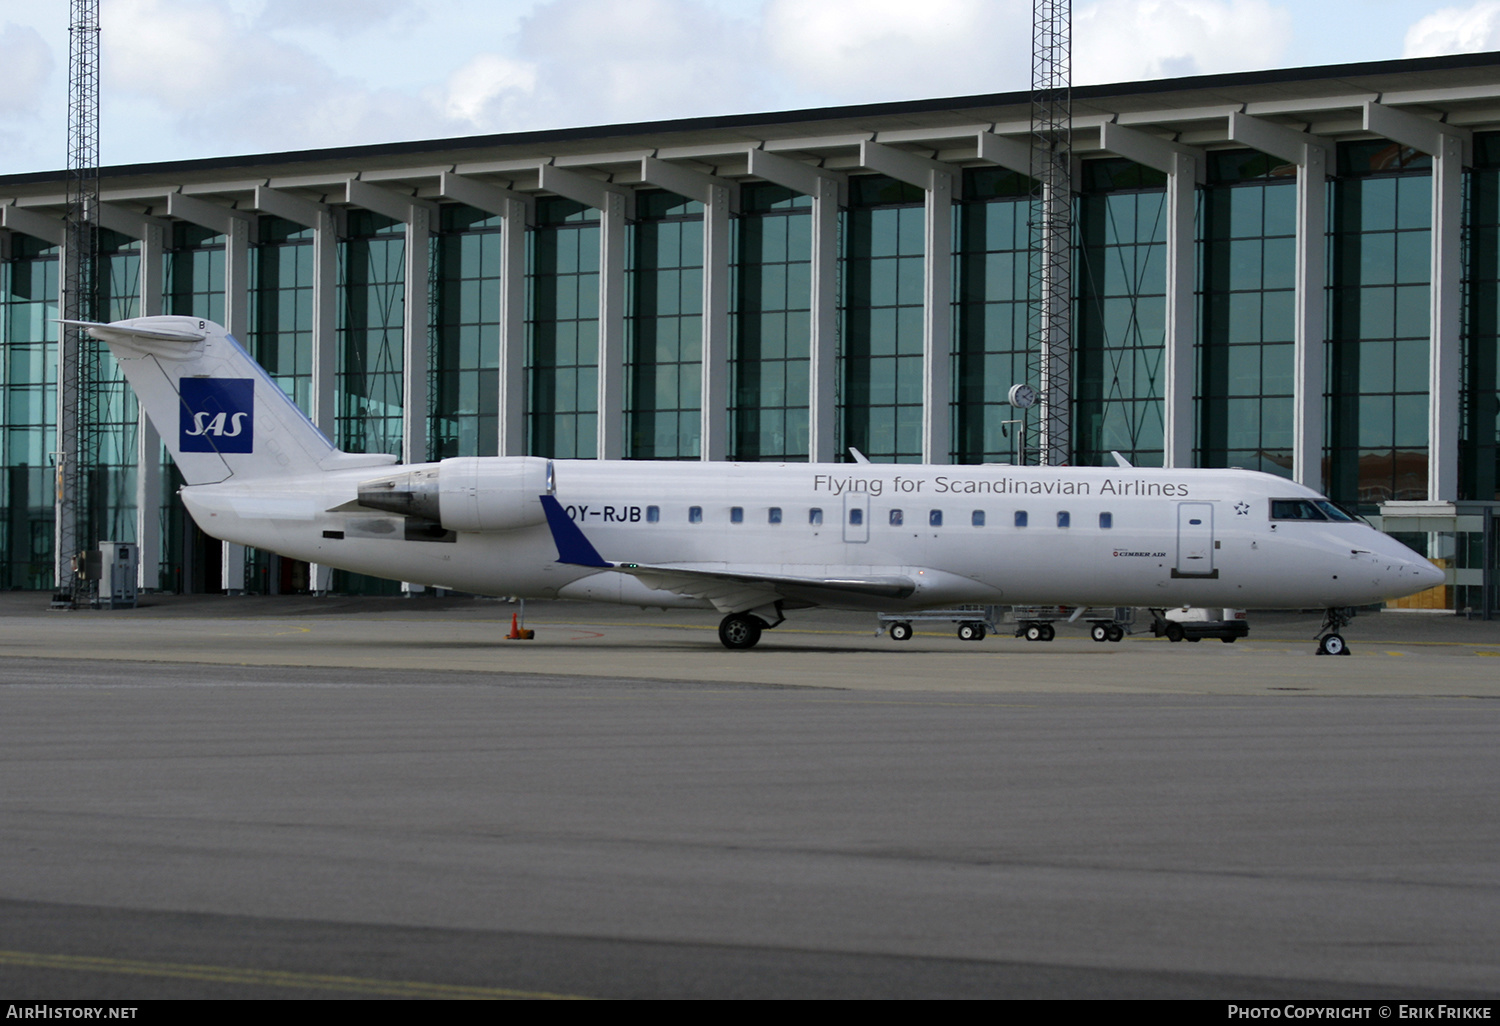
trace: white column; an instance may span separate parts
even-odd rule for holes
[[[728,447],[729,407],[729,278],[730,272],[729,217],[738,207],[739,188],[736,183],[648,156],[642,160],[642,180],[704,204],[703,251],[700,417],[700,458],[704,461],[725,459]]]
[[[136,501],[137,505],[137,539],[139,550],[139,588],[143,591],[156,591],[160,586],[162,483],[162,454],[160,434],[142,407],[139,414],[137,459]],[[143,316],[159,316],[164,310],[163,260],[166,246],[165,227],[156,223],[146,227],[141,238],[140,310]]]
[[[1320,492],[1327,486],[1323,478],[1323,434],[1326,381],[1326,292],[1327,177],[1335,149],[1330,142],[1277,124],[1235,112],[1229,115],[1229,138],[1297,165],[1294,357],[1293,448],[1293,479]]]
[[[624,269],[625,221],[634,215],[633,193],[582,174],[547,164],[539,167],[540,188],[599,210],[601,215],[598,347],[598,420],[596,454],[599,459],[620,459],[623,455],[624,327],[625,302]]]
[[[809,420],[809,461],[832,462],[835,457],[837,406],[836,374],[837,360],[838,217],[840,206],[847,204],[847,176],[757,149],[748,152],[750,174],[811,197],[810,347],[808,412]]]
[[[1428,445],[1428,502],[1450,502],[1458,499],[1461,379],[1462,169],[1469,157],[1473,134],[1397,108],[1366,102],[1363,121],[1365,130],[1429,154],[1433,161],[1432,184]]]
[[[951,461],[952,435],[951,427],[953,339],[952,334],[952,204],[959,190],[960,168],[874,142],[860,143],[861,165],[924,190],[924,290],[922,451],[924,463],[947,463]]]
[[[1102,126],[1101,148],[1168,175],[1167,204],[1165,336],[1163,398],[1164,438],[1164,467],[1187,467],[1193,465],[1194,298],[1196,278],[1195,213],[1195,188],[1205,175],[1204,151],[1181,145],[1138,130],[1107,123]]]

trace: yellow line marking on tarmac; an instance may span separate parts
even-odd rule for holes
[[[207,982],[255,985],[311,990],[331,990],[371,996],[441,999],[523,999],[586,1000],[580,996],[496,988],[302,973],[222,966],[162,963],[125,959],[47,954],[17,951],[0,951],[0,965],[178,978]]]

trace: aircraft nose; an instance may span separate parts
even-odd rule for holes
[[[1418,580],[1423,589],[1435,587],[1443,584],[1446,580],[1446,574],[1445,570],[1424,559],[1411,562],[1410,567],[1412,573]]]

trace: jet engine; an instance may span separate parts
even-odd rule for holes
[[[364,506],[429,521],[455,532],[503,531],[545,523],[545,514],[538,496],[552,492],[552,469],[550,460],[534,457],[458,457],[359,484],[357,501]]]

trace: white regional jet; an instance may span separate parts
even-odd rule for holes
[[[719,637],[731,649],[750,648],[790,610],[815,606],[894,611],[967,604],[1169,607],[1326,608],[1320,652],[1348,651],[1338,633],[1355,607],[1442,584],[1444,572],[1413,551],[1344,513],[1322,495],[1281,478],[1244,470],[843,464],[794,464],[551,460],[539,457],[460,457],[395,467],[396,457],[337,450],[220,325],[195,318],[167,316],[81,325],[109,345],[184,476],[183,502],[201,528],[214,537],[349,571],[484,594],[605,601],[645,607],[711,607],[724,614]]]

